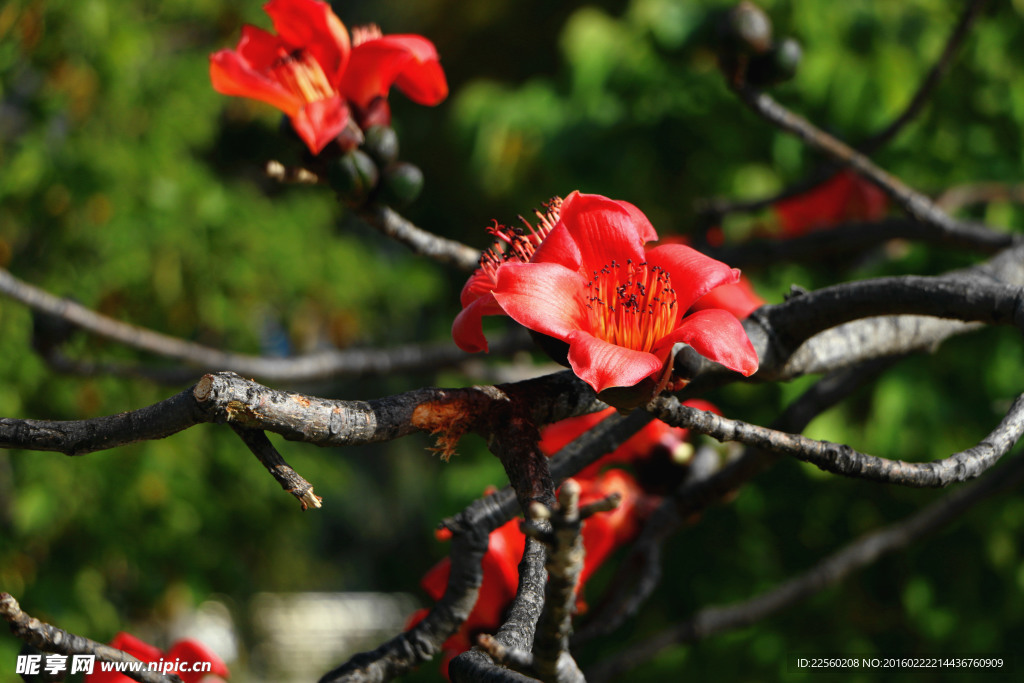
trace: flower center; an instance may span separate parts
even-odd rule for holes
[[[650,266],[646,262],[635,264],[631,259],[624,265],[613,260],[611,264],[593,272],[593,277],[587,286],[587,307],[593,333],[597,337],[609,343],[635,350],[649,352],[657,341],[676,328],[679,316],[676,294],[668,273],[659,266]]]
[[[495,244],[481,255],[480,266],[496,284],[496,271],[503,263],[511,261],[518,262],[529,262],[536,250],[558,222],[562,199],[556,196],[545,204],[546,213],[535,209],[534,213],[538,220],[535,226],[521,216],[519,218],[523,226],[508,227],[495,223],[486,229],[496,239]]]
[[[275,78],[292,92],[308,103],[326,99],[336,94],[336,90],[330,83],[319,63],[308,50],[301,48],[289,52],[280,47],[278,57],[271,67],[271,71]]]

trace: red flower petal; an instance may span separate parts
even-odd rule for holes
[[[570,345],[568,360],[575,374],[586,382],[597,392],[612,387],[631,387],[662,369],[664,362],[652,353],[637,351],[603,341],[583,330],[574,330],[566,340]]]
[[[465,284],[460,294],[460,302],[463,307],[467,306],[474,301],[489,294],[495,285],[495,281],[491,275],[486,272],[483,268],[477,268],[470,277]]]
[[[452,337],[459,348],[468,353],[475,353],[488,350],[488,344],[482,329],[482,315],[502,315],[504,312],[489,290],[485,295],[472,301],[456,316],[452,329]]]
[[[569,335],[587,325],[587,317],[583,308],[583,292],[586,282],[581,275],[557,264],[549,263],[508,263],[499,268],[497,285],[493,291],[493,296],[506,314],[529,329],[566,341]]]
[[[646,218],[639,220],[642,215],[633,205],[609,199],[603,196],[576,193],[562,204],[559,224],[564,225],[572,237],[581,255],[580,270],[589,277],[592,273],[612,264],[613,260],[624,265],[629,260],[639,263],[644,260],[643,245],[654,232]],[[535,254],[535,261],[539,260]]]
[[[745,376],[749,376],[756,372],[759,363],[757,355],[742,325],[734,315],[721,309],[710,309],[696,312],[686,317],[677,329],[659,341],[653,352],[659,354],[670,352],[672,346],[679,342],[687,343],[703,356]]]
[[[386,98],[392,85],[397,84],[414,102],[431,105],[438,104],[448,93],[447,85],[433,44],[422,36],[408,35],[394,35],[369,40],[356,46],[351,52],[351,60],[340,85],[342,92],[359,107],[366,108],[377,96]]]
[[[738,282],[718,286],[696,301],[690,308],[690,312],[708,309],[723,309],[742,319],[748,317],[753,311],[766,303],[753,289],[748,280],[742,274]]]
[[[301,108],[296,114],[291,117],[293,128],[313,153],[317,154],[343,131],[349,120],[349,113],[348,106],[338,94],[329,98],[310,102]]]
[[[313,55],[332,84],[337,86],[346,70],[351,50],[348,31],[332,10],[329,4],[315,0],[270,0],[264,7],[281,39],[294,48],[305,48]]]
[[[240,96],[258,100],[274,106],[290,116],[297,114],[303,103],[301,99],[292,93],[277,82],[254,68],[234,50],[222,50],[210,56],[210,79],[215,90],[225,95]]]
[[[671,276],[671,283],[676,293],[678,310],[681,314],[688,310],[692,304],[714,288],[723,284],[735,282],[739,279],[739,270],[734,269],[685,245],[671,244],[647,249],[646,256],[649,265],[662,267]]]
[[[448,85],[433,43],[425,38],[417,35],[400,34],[385,36],[380,40],[399,42],[400,40],[415,57],[398,76],[395,84],[405,95],[418,104],[433,106],[445,99],[448,94]]]

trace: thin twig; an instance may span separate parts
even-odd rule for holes
[[[290,358],[267,357],[227,352],[119,321],[95,312],[70,299],[60,298],[20,280],[4,269],[0,269],[0,292],[38,312],[56,317],[89,332],[125,345],[195,366],[192,376],[203,371],[231,370],[247,376],[260,377],[266,381],[299,382],[345,376],[354,377],[450,367],[466,361],[469,356],[451,343],[433,344],[412,344],[383,350],[371,349],[327,350]],[[77,366],[64,361],[60,367],[73,371],[111,371],[120,374],[150,374],[161,381],[164,373],[173,370],[121,367],[98,364]],[[521,335],[497,342],[494,352],[507,353],[528,348]],[[179,377],[176,373],[168,378],[172,380]]]
[[[947,72],[954,56],[959,49],[973,24],[987,3],[987,0],[971,0],[959,18],[939,57],[926,76],[903,111],[892,120],[890,124],[861,143],[858,148],[866,154],[870,154],[888,142],[923,110],[936,87]]]
[[[426,256],[440,263],[454,266],[466,271],[474,271],[479,265],[480,251],[456,241],[438,236],[414,225],[390,208],[383,205],[371,205],[360,210],[359,215],[367,224],[389,237],[408,246],[413,252]]]
[[[232,424],[231,426],[250,450],[278,482],[284,490],[298,499],[303,509],[322,507],[322,498],[314,493],[313,486],[293,469],[273,446],[263,431]]]
[[[711,436],[720,441],[735,441],[764,450],[785,454],[813,464],[823,470],[849,477],[913,487],[940,487],[978,477],[1008,452],[1024,433],[1024,393],[1013,404],[998,426],[977,445],[940,460],[924,463],[914,463],[883,458],[858,452],[848,445],[816,440],[731,419],[685,406],[673,397],[660,397],[650,403],[646,409],[668,424]]]
[[[947,72],[952,61],[987,0],[971,0],[958,20],[940,55],[922,81],[906,106],[891,122],[856,146],[859,151],[869,155],[887,143],[923,110],[933,92]],[[792,184],[774,195],[757,199],[744,201],[710,200],[701,201],[696,208],[697,212],[706,215],[714,222],[720,221],[723,216],[732,213],[746,213],[763,210],[781,201],[806,193],[835,173],[839,169],[835,163],[827,163],[818,168],[806,177]]]
[[[767,94],[744,84],[733,89],[740,99],[756,113],[777,127],[795,136],[810,147],[826,154],[837,162],[853,169],[884,191],[888,195],[913,218],[930,226],[939,231],[955,235],[959,233],[974,234],[981,230],[990,230],[983,224],[964,222],[952,218],[932,202],[928,197],[912,188],[874,163],[865,155],[813,125],[810,121],[790,111]]]

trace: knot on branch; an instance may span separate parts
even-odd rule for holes
[[[509,397],[493,386],[482,386],[463,391],[443,392],[441,398],[421,403],[412,411],[411,422],[413,427],[436,436],[434,450],[447,462],[455,452],[457,444],[463,435],[470,431],[492,431],[482,423],[482,419],[494,420],[487,413],[504,411],[494,410],[496,403],[508,403]]]

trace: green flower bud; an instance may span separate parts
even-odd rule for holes
[[[378,164],[383,169],[397,160],[399,150],[399,143],[397,135],[392,127],[378,125],[371,127],[365,131],[364,149]]]
[[[328,182],[341,200],[354,204],[361,204],[367,199],[378,183],[380,176],[377,166],[367,154],[359,150],[353,150],[341,157],[328,162],[327,175]]]
[[[391,166],[385,170],[382,181],[381,194],[381,201],[394,206],[402,206],[414,200],[422,190],[424,179],[423,172],[417,167],[407,162],[401,162]]]

